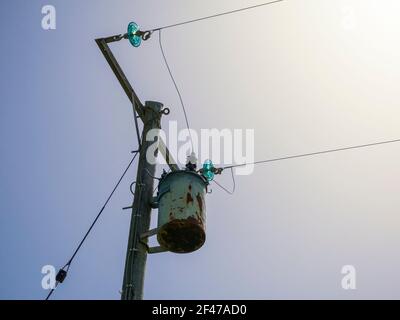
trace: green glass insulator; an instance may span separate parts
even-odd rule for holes
[[[141,37],[136,34],[139,30],[139,26],[134,22],[130,22],[127,30],[128,38],[133,47],[139,47],[141,43]]]
[[[204,164],[203,165],[203,171],[202,173],[205,178],[209,181],[211,181],[214,179],[215,173],[214,174],[215,168],[211,160],[206,160]]]

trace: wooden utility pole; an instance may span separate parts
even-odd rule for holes
[[[163,113],[162,108],[162,104],[158,102],[147,102],[144,106],[139,99],[107,44],[119,41],[128,37],[126,35],[118,35],[105,38],[96,39],[96,42],[132,104],[134,113],[135,121],[137,117],[141,119],[144,125],[141,141],[139,162],[136,181],[134,199],[132,207],[132,216],[127,251],[121,300],[137,300],[143,298],[143,290],[145,270],[147,254],[152,252],[147,245],[147,238],[141,236],[149,231],[151,208],[151,203],[153,199],[154,177],[156,166],[147,162],[146,155],[148,148],[153,142],[146,141],[146,135],[152,129],[160,129],[160,120]],[[172,171],[179,169],[164,142],[159,138],[158,145],[158,149],[166,161]],[[158,252],[155,248],[154,253]]]
[[[137,300],[143,298],[143,291],[145,271],[148,249],[147,238],[141,238],[141,235],[148,231],[150,227],[151,209],[151,202],[153,197],[154,183],[153,177],[155,174],[156,164],[150,164],[146,158],[148,147],[154,142],[146,140],[147,133],[153,129],[160,129],[160,124],[162,104],[157,102],[146,102],[144,109],[144,126],[143,130],[137,176],[135,185],[134,202],[132,206],[132,213],[125,268],[121,298],[123,300]]]

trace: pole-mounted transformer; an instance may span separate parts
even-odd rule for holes
[[[121,299],[126,300],[143,299],[143,291],[145,267],[148,253],[156,253],[169,251],[176,253],[189,253],[197,250],[202,247],[206,239],[206,212],[205,197],[209,183],[213,179],[215,174],[221,173],[222,169],[216,169],[210,161],[206,161],[201,169],[197,171],[196,164],[197,160],[193,154],[189,157],[185,169],[179,168],[163,141],[160,138],[158,150],[166,160],[171,170],[169,173],[164,172],[160,179],[157,196],[152,196],[155,166],[148,163],[146,157],[146,152],[150,144],[145,138],[148,131],[152,129],[160,129],[161,115],[168,115],[170,111],[158,102],[147,102],[143,105],[128,80],[113,54],[108,44],[126,39],[135,47],[139,47],[142,41],[150,38],[152,31],[141,31],[135,22],[128,24],[127,33],[95,40],[131,102],[134,109],[135,125],[136,117],[141,119],[144,123],[137,176],[135,188],[133,205],[124,209],[132,209],[132,217],[130,229]],[[158,228],[149,231],[151,209],[158,209]],[[148,247],[148,238],[156,235],[159,243],[158,247]]]
[[[158,209],[158,227],[150,231],[142,236],[145,237],[156,235],[160,246],[156,248],[149,248],[150,253],[155,253],[169,251],[175,253],[191,253],[201,248],[205,242],[206,238],[206,208],[205,197],[208,192],[209,182],[213,180],[215,174],[221,173],[221,170],[215,168],[210,160],[206,161],[201,170],[196,171],[196,160],[193,153],[189,158],[185,170],[175,170],[168,173],[164,172],[159,182],[157,195],[153,201],[152,207]]]
[[[157,239],[160,245],[167,250],[176,253],[189,253],[197,250],[203,246],[206,238],[206,213],[205,196],[207,192],[208,183],[207,179],[195,171],[187,170],[180,170],[169,173],[163,176],[159,184],[157,197],[158,217],[158,224]]]

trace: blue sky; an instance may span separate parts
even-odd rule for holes
[[[60,267],[64,264],[87,229],[128,162],[136,141],[130,104],[94,42],[94,38],[123,33],[132,19],[145,29],[245,6],[258,1],[141,1],[36,1],[1,1],[1,86],[0,130],[1,148],[0,184],[0,299],[43,299],[47,293],[41,288],[41,267],[50,264]],[[193,128],[253,128],[256,133],[256,159],[313,151],[400,137],[397,86],[400,74],[396,36],[399,25],[395,14],[398,4],[390,0],[384,9],[372,1],[289,1],[272,7],[236,16],[164,31],[165,48],[184,97]],[[400,148],[396,145],[356,152],[288,162],[258,168],[253,176],[237,178],[237,191],[233,198],[217,189],[207,198],[208,221],[206,246],[190,255],[161,254],[149,257],[146,278],[145,299],[257,298],[400,298],[399,274],[400,260],[396,255],[399,243],[398,188]],[[132,169],[74,262],[66,281],[53,296],[57,299],[119,299],[130,216],[120,209],[132,203],[129,187],[136,174]],[[158,100],[173,110],[162,126],[168,127],[168,120],[177,120],[183,129],[184,121],[177,97],[161,58],[155,35],[139,49],[132,48],[126,40],[113,46],[114,52],[142,100]],[[349,264],[357,267],[359,288],[355,291],[344,291],[340,286],[342,266]],[[57,9],[57,30],[45,31],[41,28],[41,7],[48,3]],[[343,27],[343,9],[353,7],[356,23],[350,30]],[[225,185],[232,183],[228,175],[220,178]]]

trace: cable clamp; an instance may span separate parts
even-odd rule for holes
[[[144,41],[145,41],[149,40],[153,32],[152,30],[144,31],[139,30],[135,32],[135,35],[139,36]]]
[[[162,109],[160,113],[164,115],[169,115],[170,113],[170,109],[169,108],[166,108]]]
[[[222,173],[224,170],[224,168],[212,168],[212,172],[217,175],[223,174]],[[201,174],[205,173],[204,172],[204,169],[202,168],[197,171],[197,172]]]
[[[60,269],[57,274],[56,277],[56,281],[60,283],[63,283],[67,275],[67,271],[63,269]]]

